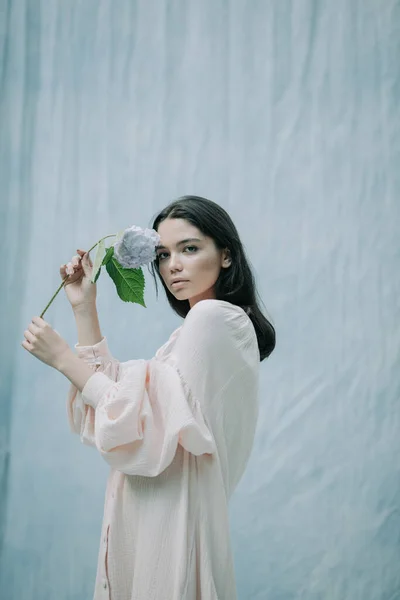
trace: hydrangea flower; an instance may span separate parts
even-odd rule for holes
[[[161,239],[158,233],[153,229],[143,229],[134,225],[124,231],[122,238],[114,244],[114,255],[117,261],[125,268],[136,269],[153,261],[156,257],[155,247],[159,244]]]

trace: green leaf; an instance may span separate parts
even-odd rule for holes
[[[91,282],[94,283],[97,281],[101,267],[103,259],[106,253],[105,244],[104,238],[97,243],[97,250],[93,265],[92,275]]]
[[[114,246],[109,247],[111,248],[106,249],[106,254],[103,260],[102,265],[106,266],[107,264],[111,259],[114,254]]]
[[[141,268],[135,269],[130,269],[122,267],[118,261],[113,257],[107,262],[106,267],[107,271],[115,285],[119,296],[123,301],[137,303],[146,308],[144,297],[145,279]]]
[[[96,283],[100,275],[101,271],[101,267],[100,267],[94,280],[94,283]]]

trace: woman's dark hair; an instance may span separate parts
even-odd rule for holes
[[[262,313],[259,307],[257,299],[261,301],[255,284],[255,280],[237,230],[232,220],[227,212],[215,202],[202,197],[188,195],[183,196],[172,202],[157,215],[152,225],[153,229],[157,231],[161,222],[168,218],[175,218],[184,219],[200,230],[203,234],[212,238],[219,249],[226,249],[230,250],[231,264],[228,268],[221,268],[219,276],[214,287],[216,299],[226,301],[239,306],[246,312],[253,324],[256,333],[260,355],[260,362],[269,356],[275,348],[275,328]],[[156,273],[164,288],[170,305],[179,316],[185,317],[190,309],[189,300],[178,300],[169,290],[159,272],[159,261],[158,256],[151,264],[150,270],[155,282],[157,298],[158,294]]]

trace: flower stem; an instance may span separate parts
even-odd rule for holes
[[[45,308],[42,312],[40,316],[42,318],[48,309],[59,292],[64,286],[66,282],[70,276],[68,275],[67,275],[62,282],[48,303]],[[102,238],[91,247],[87,252],[88,255],[101,241],[110,237],[113,237],[118,234],[111,234]]]

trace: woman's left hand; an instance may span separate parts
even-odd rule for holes
[[[21,345],[33,355],[46,364],[54,368],[58,369],[62,358],[68,351],[73,352],[68,344],[51,326],[51,325],[38,316],[34,316],[29,326],[24,332],[25,340]]]

